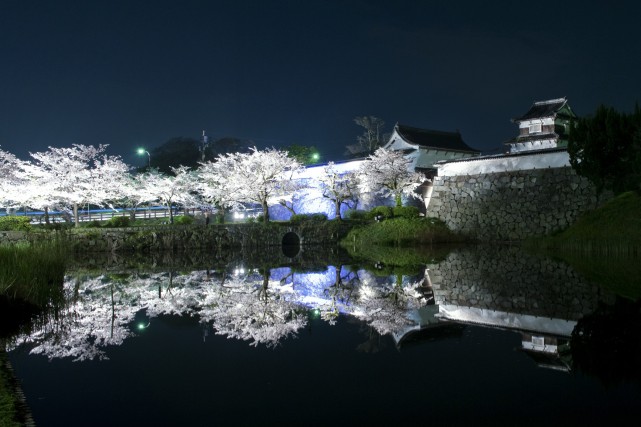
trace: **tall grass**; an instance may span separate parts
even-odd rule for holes
[[[609,201],[601,207],[587,213],[577,220],[575,224],[558,234],[535,243],[551,250],[556,251],[586,253],[594,255],[615,256],[641,256],[641,197],[636,192],[626,192]]]
[[[46,305],[53,290],[61,287],[64,277],[66,261],[68,254],[66,246],[59,242],[53,242],[29,245],[11,246],[0,246],[0,294],[5,295],[10,298],[19,298],[39,306]]]
[[[19,402],[14,392],[14,388],[12,384],[12,374],[6,369],[7,363],[7,357],[5,351],[0,349],[0,426],[7,427],[18,427],[24,425],[24,424],[20,418]]]
[[[636,299],[641,297],[641,198],[637,192],[627,192],[619,195],[598,208],[585,214],[570,227],[562,232],[555,235],[526,242],[527,247],[564,260],[588,280],[627,298]]]

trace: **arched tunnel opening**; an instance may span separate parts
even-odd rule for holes
[[[282,250],[284,255],[289,258],[293,258],[297,256],[300,252],[301,247],[300,246],[301,238],[294,232],[288,232],[283,236],[282,241]]]

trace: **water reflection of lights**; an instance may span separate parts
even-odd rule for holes
[[[138,323],[137,328],[142,331],[143,330],[147,329],[150,325],[150,321],[149,320],[146,324],[143,322]]]

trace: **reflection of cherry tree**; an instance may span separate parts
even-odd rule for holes
[[[147,315],[151,318],[166,314],[185,315],[194,315],[202,299],[202,290],[201,286],[207,277],[205,271],[196,271],[186,275],[175,276],[173,272],[156,274],[138,281],[142,284],[140,295],[140,308],[145,308],[147,311]]]
[[[77,361],[97,359],[107,359],[104,347],[122,344],[126,338],[132,335],[131,324],[139,311],[146,310],[150,319],[161,314],[192,314],[199,304],[202,293],[200,286],[205,283],[205,272],[198,271],[173,279],[171,273],[161,273],[123,278],[102,275],[95,277],[67,277],[64,284],[66,304],[60,310],[55,320],[45,324],[27,336],[19,337],[17,343],[31,345],[31,353],[44,355],[50,358],[72,357]]]
[[[346,307],[352,304],[356,291],[360,284],[358,277],[355,273],[349,271],[345,274],[341,274],[341,269],[337,268],[335,272],[335,282],[327,288],[324,292],[329,299],[329,304],[325,304],[319,307],[321,318],[332,325],[336,323],[341,307]]]
[[[381,335],[400,332],[413,323],[411,312],[425,304],[420,289],[421,283],[402,284],[379,279],[362,271],[357,272],[329,266],[326,270],[307,273],[295,272],[288,268],[273,269],[262,275],[253,270],[247,273],[234,271],[233,274],[213,275],[208,271],[196,271],[180,274],[165,272],[121,275],[107,274],[91,277],[78,276],[66,278],[64,285],[65,303],[57,309],[55,319],[33,327],[32,333],[16,338],[15,343],[26,344],[34,354],[41,354],[51,358],[70,357],[76,360],[106,359],[106,347],[122,344],[126,338],[136,334],[132,325],[137,315],[144,312],[153,328],[154,318],[163,315],[200,316],[202,322],[211,323],[216,333],[231,338],[249,341],[252,346],[263,344],[273,348],[282,340],[295,335],[307,322],[307,312],[311,309],[327,322],[334,324],[339,314],[352,315],[363,320]]]
[[[423,282],[418,282],[405,284],[397,282],[393,283],[377,284],[370,280],[362,280],[358,297],[357,310],[352,314],[365,321],[381,335],[398,333],[416,322],[411,317],[412,311],[422,307],[426,302],[420,290]]]
[[[102,276],[92,278],[86,278],[79,283],[77,278],[67,277],[64,284],[67,304],[57,315],[57,320],[46,324],[28,336],[23,337],[18,341],[32,345],[31,353],[44,355],[50,358],[72,357],[76,361],[99,359],[107,359],[103,347],[110,345],[120,345],[131,333],[127,325],[133,320],[138,308],[132,304],[132,296],[125,288]]]
[[[266,274],[262,281],[246,281],[236,278],[226,281],[224,285],[215,285],[207,289],[201,314],[201,319],[206,322],[213,321],[213,326],[217,333],[232,338],[251,341],[250,345],[264,344],[268,347],[274,347],[283,339],[295,335],[298,330],[306,325],[306,316],[302,314],[300,308],[293,300],[293,291],[291,287],[282,285],[277,281],[269,282],[269,274]]]

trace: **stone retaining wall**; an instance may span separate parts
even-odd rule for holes
[[[427,211],[427,215],[441,219],[453,230],[463,233],[480,240],[519,240],[527,237],[545,235],[565,228],[573,223],[579,215],[598,206],[595,188],[587,179],[579,176],[569,167],[562,167],[469,175],[439,176],[434,179],[432,196]]]
[[[348,225],[327,222],[323,223],[293,225],[273,223],[268,225],[258,224],[235,224],[210,226],[196,225],[175,225],[102,229],[103,228],[78,228],[56,231],[34,231],[30,232],[0,231],[0,243],[5,244],[29,243],[59,239],[68,243],[75,252],[141,252],[165,250],[185,250],[194,249],[217,250],[229,248],[249,249],[282,247],[284,236],[288,233],[294,233],[298,238],[302,247],[317,245],[335,245],[348,232]]]
[[[600,301],[612,303],[614,297],[582,279],[569,265],[549,259],[530,255],[517,247],[498,245],[489,247],[459,249],[451,252],[444,261],[428,266],[428,272],[434,292],[436,304],[461,306],[531,315],[543,317],[576,320],[596,310]]]

